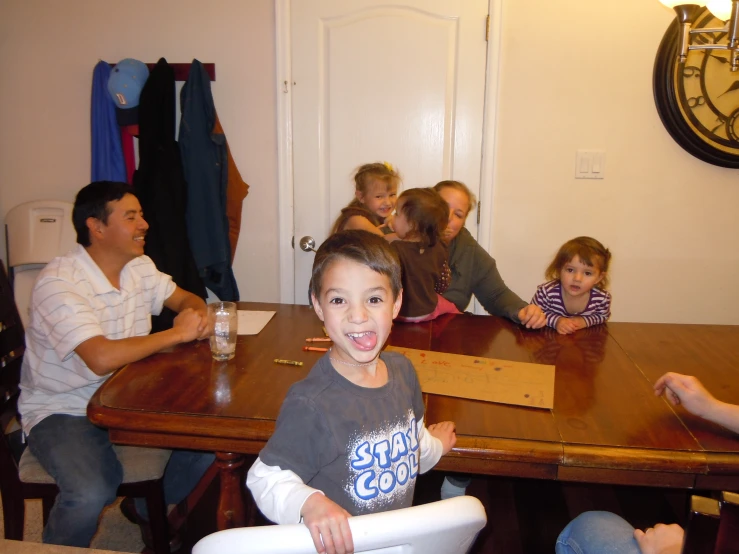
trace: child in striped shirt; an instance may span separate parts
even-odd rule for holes
[[[561,334],[570,334],[581,329],[606,322],[610,316],[611,295],[605,290],[608,283],[607,273],[611,257],[611,252],[593,237],[578,237],[565,243],[561,248],[545,272],[545,276],[550,280],[538,287],[531,303],[540,306],[546,317],[548,326],[555,328]]]

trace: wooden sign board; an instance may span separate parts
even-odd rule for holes
[[[415,367],[422,390],[427,393],[539,408],[553,409],[555,366],[502,360],[388,346],[386,350],[398,352],[409,358]]]

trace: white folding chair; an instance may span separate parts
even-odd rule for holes
[[[49,261],[64,254],[72,248],[76,242],[76,235],[72,222],[72,214],[73,204],[61,201],[46,200],[27,202],[16,206],[8,212],[5,222],[9,276],[10,276],[16,303],[24,328],[28,328],[29,319],[28,308],[30,304],[31,293],[38,274]]]
[[[404,509],[349,518],[356,553],[397,554],[458,554],[467,552],[487,520],[484,508],[476,497],[464,496]],[[314,554],[316,550],[307,527],[302,524],[294,524],[231,529],[214,533],[200,540],[193,548],[192,554]]]

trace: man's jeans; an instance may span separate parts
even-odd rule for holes
[[[33,427],[28,437],[28,447],[44,468],[54,479],[60,490],[43,533],[43,543],[82,547],[88,547],[97,529],[98,521],[102,509],[116,499],[116,491],[122,480],[123,471],[109,440],[107,430],[95,426],[86,417],[57,414],[44,419]],[[163,482],[165,501],[169,504],[176,504],[185,498],[197,483],[214,459],[214,455],[209,453],[182,451],[174,451],[166,469]],[[145,501],[137,498],[137,511],[146,518]]]
[[[610,512],[600,511],[592,511],[581,514],[570,522],[560,534],[555,545],[555,554],[640,554],[640,550],[636,541],[633,537],[634,528],[627,522],[617,515]]]

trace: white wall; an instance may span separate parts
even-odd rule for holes
[[[242,300],[279,301],[277,247],[277,203],[275,101],[274,9],[272,0],[214,0],[207,2],[195,0],[127,0],[124,4],[98,0],[0,0],[0,148],[0,218],[20,202],[50,198],[72,201],[77,190],[90,181],[90,99],[93,68],[100,58],[113,63],[129,56],[150,63],[164,57],[171,63],[189,63],[193,58],[216,64],[216,80],[212,85],[215,103],[239,171],[251,188],[244,204],[242,228],[234,265]],[[4,231],[0,250],[5,260]]]
[[[578,235],[592,235],[606,244],[613,253],[612,271],[613,319],[619,321],[684,322],[739,324],[739,218],[735,215],[739,204],[739,171],[709,165],[687,154],[668,134],[658,117],[652,95],[652,68],[658,45],[674,14],[655,0],[623,0],[616,2],[569,0],[524,2],[503,0],[503,33],[493,210],[492,249],[506,282],[522,297],[529,299],[560,244]],[[607,153],[605,180],[574,180],[576,149],[603,149]]]
[[[668,136],[659,119],[652,100],[651,71],[658,44],[673,15],[655,0],[594,1],[590,0],[503,0],[503,32],[495,180],[494,184],[492,249],[506,282],[523,298],[530,297],[559,244],[579,234],[592,234],[613,250],[612,283],[614,320],[739,324],[739,251],[735,245],[739,232],[739,172],[707,165],[686,153]],[[89,181],[89,103],[92,69],[99,58],[114,62],[128,56],[152,63],[162,55],[172,62],[188,62],[193,58],[216,63],[215,102],[240,171],[251,188],[244,207],[244,221],[234,268],[244,300],[279,301],[274,70],[274,21],[272,0],[155,1],[130,0],[124,5],[98,0],[0,0],[0,218],[19,202],[52,197],[71,201],[76,190]],[[575,151],[579,148],[607,151],[605,181],[574,180]]]

